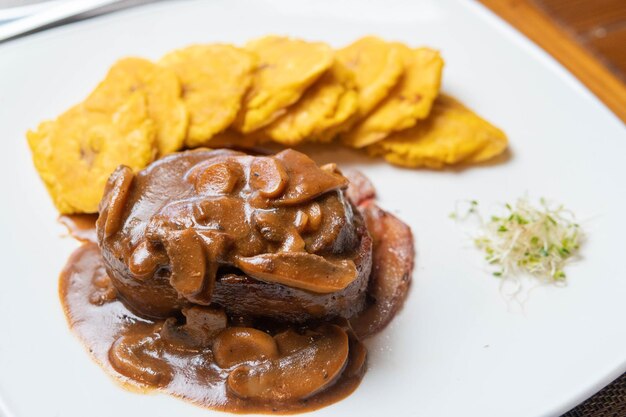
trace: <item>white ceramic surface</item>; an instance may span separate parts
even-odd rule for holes
[[[207,416],[213,413],[165,395],[141,395],[122,390],[94,364],[67,328],[57,295],[57,276],[76,242],[62,236],[63,230],[55,221],[56,214],[31,162],[23,132],[82,99],[120,56],[135,55],[156,58],[171,49],[191,43],[221,41],[241,43],[261,34],[276,33],[325,40],[339,47],[367,33],[441,49],[446,61],[444,90],[457,96],[510,134],[512,157],[503,163],[460,171],[432,172],[399,169],[345,152],[326,151],[316,157],[358,167],[370,176],[380,192],[380,203],[409,223],[415,233],[418,256],[412,290],[404,309],[387,330],[370,341],[369,369],[359,389],[347,399],[315,413],[320,416],[436,416],[527,417],[555,416],[575,405],[626,370],[626,254],[624,210],[626,206],[626,129],[610,112],[555,61],[480,6],[468,1],[217,0],[213,1],[161,3],[79,23],[0,45],[0,122],[2,162],[0,166],[0,253],[2,269],[0,296],[0,413],[8,416]],[[546,196],[566,204],[582,218],[589,235],[582,261],[568,268],[568,288],[542,287],[533,292],[522,313],[512,312],[499,292],[497,280],[477,267],[460,231],[447,216],[458,199],[473,198],[489,204],[513,199],[527,191],[532,197]]]

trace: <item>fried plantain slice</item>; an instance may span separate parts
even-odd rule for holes
[[[136,91],[144,92],[147,100],[148,115],[154,121],[156,129],[156,141],[159,154],[164,155],[178,150],[182,147],[187,128],[188,116],[186,108],[181,96],[181,87],[178,78],[173,70],[155,64],[148,60],[141,58],[130,57],[119,60],[110,69],[106,77],[83,103],[88,110],[112,114]]]
[[[445,95],[440,95],[435,102],[431,114],[427,119],[413,127],[405,130],[393,133],[385,139],[367,147],[368,152],[372,155],[381,155],[388,161],[397,165],[414,168],[423,167],[440,169],[447,165],[452,165],[460,163],[476,163],[488,160],[502,153],[507,148],[508,140],[504,132],[480,117],[455,99]]]
[[[333,52],[329,46],[324,43],[306,41],[276,36],[267,36],[250,42],[245,46],[246,50],[255,53],[259,59],[257,68],[253,76],[252,87],[244,99],[244,103],[233,126],[242,133],[248,133],[268,125],[286,112],[286,108],[300,99],[305,90],[315,82],[331,65],[333,61]]]
[[[325,141],[332,139],[332,134],[327,134],[343,123],[357,111],[358,99],[353,73],[338,61],[335,61],[331,68],[307,90],[297,103],[288,108],[286,113],[264,129],[266,135],[273,140],[287,146],[293,146],[307,139]]]
[[[401,78],[404,68],[401,52],[396,44],[388,42],[373,36],[368,36],[360,39],[336,52],[336,58],[354,72],[356,84],[359,91],[359,107],[358,111],[361,116],[365,116],[379,103],[384,99]]]
[[[410,49],[404,45],[397,43],[397,47],[401,52],[404,64],[404,73],[399,83],[393,88],[389,94],[374,110],[342,136],[344,143],[352,147],[361,148],[383,139],[392,132],[406,129],[413,126],[420,119],[426,118],[430,112],[433,103],[439,92],[443,65],[443,61],[438,52],[427,48]]]
[[[131,94],[115,113],[110,114],[88,110],[84,105],[77,105],[59,116],[56,120],[42,122],[36,130],[27,132],[27,139],[32,152],[34,164],[47,188],[56,207],[62,214],[81,213],[96,213],[108,176],[120,165],[126,165],[134,169],[142,169],[154,159],[156,153],[155,138],[156,130],[153,122],[148,116],[146,99],[141,91]]]
[[[221,44],[210,44],[206,45],[194,45],[168,53],[158,63],[174,70],[182,85],[183,99],[189,113],[189,126],[184,144],[188,147],[195,147],[208,145],[211,138],[231,125],[240,109],[243,98],[251,84],[253,72],[256,66],[256,56],[249,52],[231,45]]]

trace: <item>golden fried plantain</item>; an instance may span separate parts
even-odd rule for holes
[[[268,125],[286,112],[287,107],[299,100],[305,90],[317,80],[331,65],[333,61],[333,52],[329,46],[324,43],[314,43],[285,37],[273,36],[267,36],[248,43],[245,48],[257,55],[259,59],[258,66],[253,76],[252,87],[244,99],[244,103],[233,126],[242,133],[248,133]]]
[[[401,52],[396,44],[388,42],[373,36],[368,36],[360,39],[336,52],[336,58],[354,72],[356,82],[359,92],[359,114],[364,117],[379,103],[384,99],[401,78],[404,68]]]
[[[78,213],[96,213],[108,176],[121,164],[137,169],[143,168],[153,160],[156,153],[155,138],[156,130],[153,122],[148,116],[146,100],[142,92],[134,92],[113,114],[91,111],[82,105],[77,105],[61,115],[55,121],[46,121],[40,124],[36,131],[29,131],[26,136],[32,152],[34,164],[46,186],[57,209],[63,214]]]
[[[392,132],[406,129],[413,126],[420,119],[426,118],[430,112],[433,103],[439,92],[443,65],[443,61],[438,52],[427,48],[410,49],[404,45],[397,43],[397,47],[401,52],[404,64],[404,73],[399,83],[393,88],[389,94],[374,110],[342,136],[344,143],[352,147],[361,148],[383,139]]]
[[[183,98],[190,117],[185,146],[190,147],[208,145],[211,138],[228,127],[234,120],[241,106],[242,100],[252,82],[252,73],[256,66],[256,56],[248,51],[229,45],[221,44],[212,44],[208,45],[194,45],[168,53],[158,63],[174,70],[181,82],[183,91]]]
[[[265,134],[273,140],[287,146],[293,146],[306,139],[324,141],[332,139],[332,132],[356,112],[358,103],[358,96],[355,86],[353,73],[336,60],[331,68],[307,90],[297,103],[288,108],[286,113],[264,129]]]
[[[411,128],[393,133],[385,139],[367,147],[368,152],[372,155],[381,155],[388,161],[397,165],[414,168],[418,167],[439,168],[460,163],[476,163],[488,160],[502,153],[507,147],[508,141],[505,133],[477,115],[453,98],[445,95],[440,95],[435,102],[431,114],[427,119]]]
[[[147,106],[149,117],[154,121],[156,129],[156,141],[159,154],[164,155],[178,150],[182,147],[187,128],[188,116],[186,108],[181,96],[181,87],[178,78],[173,70],[157,65],[146,59],[130,57],[119,60],[112,66],[104,80],[95,89],[84,102],[85,107],[89,110],[112,114],[136,91],[144,92],[147,99]]]

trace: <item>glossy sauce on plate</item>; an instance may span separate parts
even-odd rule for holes
[[[373,204],[374,190],[364,177],[351,177],[351,183],[361,185],[346,192],[360,224],[357,228],[361,242],[358,252],[368,253],[367,257],[355,263],[372,263],[372,274],[367,268],[367,299],[365,307],[347,317],[335,316],[330,318],[315,312],[307,313],[301,321],[281,320],[272,315],[242,314],[215,303],[200,304],[187,302],[163,317],[139,315],[130,310],[114,281],[110,277],[94,232],[94,217],[64,216],[61,220],[73,236],[85,243],[72,255],[60,277],[60,296],[71,328],[102,367],[127,386],[142,389],[155,389],[209,408],[233,412],[294,413],[313,410],[340,400],[356,389],[366,369],[366,350],[360,340],[379,331],[391,320],[402,304],[409,285],[414,256],[412,235],[405,224]],[[217,274],[217,289],[223,276]]]

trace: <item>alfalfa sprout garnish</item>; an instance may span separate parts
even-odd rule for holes
[[[543,197],[536,206],[531,204],[527,197],[519,198],[514,204],[506,203],[500,213],[484,218],[479,211],[477,201],[469,201],[469,209],[460,217],[457,211],[450,216],[462,221],[474,217],[478,220],[478,232],[473,236],[474,244],[484,251],[486,261],[495,268],[493,275],[500,277],[507,277],[523,273],[527,273],[545,282],[563,282],[566,278],[565,265],[577,256],[584,236],[572,212],[561,205],[550,204]]]

